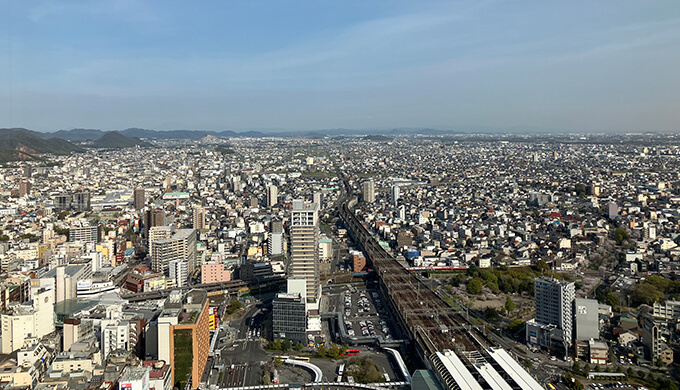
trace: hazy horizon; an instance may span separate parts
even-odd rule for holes
[[[166,131],[176,130],[290,132],[319,131],[330,129],[386,131],[395,128],[426,128],[455,131],[467,128],[490,132],[601,133],[678,132],[680,91],[680,9],[675,1],[529,2],[491,1],[361,2],[210,2],[199,3],[117,0],[94,2],[70,1],[5,2],[0,8],[0,40],[0,127],[20,127],[43,132],[81,128],[120,130],[133,127]]]

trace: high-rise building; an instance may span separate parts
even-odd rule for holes
[[[673,349],[668,346],[662,333],[665,327],[662,322],[657,322],[653,317],[648,314],[642,317],[640,321],[642,334],[642,341],[649,352],[648,359],[654,362],[660,361],[664,363],[664,365],[670,365],[673,361]]]
[[[177,259],[169,262],[168,267],[169,278],[172,279],[175,287],[185,287],[187,284],[187,262],[182,259]]]
[[[151,259],[152,269],[157,272],[162,272],[169,276],[169,262],[178,259],[186,260],[188,274],[193,275],[196,265],[196,233],[195,229],[179,229],[169,238],[154,241],[152,247]]]
[[[149,230],[148,237],[148,250],[149,254],[153,253],[153,246],[154,242],[161,240],[170,238],[172,235],[172,226],[154,226]]]
[[[201,207],[195,207],[193,210],[193,226],[195,230],[199,231],[205,229],[205,209]]]
[[[547,348],[560,349],[562,353],[567,353],[572,343],[573,305],[575,297],[575,290],[574,283],[564,280],[547,277],[539,277],[534,280],[535,318],[526,323],[526,336],[527,342],[537,344]]]
[[[144,208],[145,202],[145,189],[143,188],[136,188],[134,191],[134,206],[136,210],[140,210]]]
[[[392,185],[391,190],[391,197],[392,203],[396,208],[399,199],[400,197],[400,187],[397,185]]]
[[[22,181],[24,180],[20,181],[19,190],[19,196],[22,197],[30,194],[30,192],[32,188],[32,184],[28,181]]]
[[[32,174],[33,171],[31,166],[25,166],[23,169],[23,177],[29,178],[33,175]]]
[[[179,290],[172,291],[164,303],[164,307],[155,324],[155,329],[150,332],[157,336],[157,358],[171,364],[172,385],[183,389],[189,377],[192,378],[191,389],[198,389],[210,350],[209,318],[210,314],[208,297],[206,291],[193,289],[183,295]]]
[[[362,185],[363,200],[367,203],[371,203],[375,202],[375,184],[373,180],[368,180],[370,181],[364,181]]]
[[[102,358],[105,360],[111,352],[119,349],[128,350],[129,342],[129,321],[121,321],[116,323],[110,323],[106,326],[102,326],[101,333],[101,346]]]
[[[77,212],[87,211],[91,210],[90,199],[90,191],[83,191],[79,192],[73,194],[72,201],[72,206]]]
[[[55,204],[55,209],[58,211],[66,211],[70,210],[71,206],[71,196],[69,195],[63,194],[61,195],[57,195],[54,200]]]
[[[268,255],[279,255],[283,253],[283,233],[279,232],[274,233],[270,233],[268,236]]]
[[[23,347],[26,340],[32,338],[39,339],[50,333],[55,331],[54,318],[54,291],[45,289],[41,289],[34,292],[29,302],[11,307],[0,315],[0,323],[2,327],[2,338],[0,338],[0,353],[9,354]]]
[[[314,192],[313,197],[313,203],[317,204],[319,207],[319,209],[321,209],[323,205],[323,194],[320,192]]]
[[[575,340],[582,340],[599,339],[599,305],[597,300],[591,299],[576,298],[574,301],[574,318]]]
[[[304,299],[299,293],[279,293],[273,301],[273,329],[274,337],[289,340],[292,342],[306,343],[307,314]]]
[[[319,273],[319,259],[318,242],[319,238],[318,215],[319,205],[314,203],[309,204],[305,204],[303,200],[294,200],[291,216],[290,234],[291,246],[290,276],[294,278],[306,280],[306,294],[308,302],[317,302],[320,294]]]
[[[144,219],[145,237],[149,238],[149,232],[152,227],[161,226],[165,226],[166,224],[165,212],[161,209],[146,209],[145,212]]]
[[[617,218],[619,215],[619,209],[618,205],[614,202],[609,202],[607,208],[608,206],[608,217],[611,219]]]
[[[267,187],[267,206],[270,207],[274,206],[274,205],[278,204],[278,190],[277,186],[273,185],[271,185]]]
[[[270,224],[270,233],[282,233],[283,231],[283,222],[279,220],[272,220]]]

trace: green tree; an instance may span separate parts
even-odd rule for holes
[[[638,370],[637,373],[638,377],[642,379],[645,375],[645,371],[641,370]]]
[[[268,343],[268,344],[267,348],[271,350],[281,350],[281,340],[277,339]]]
[[[632,377],[634,374],[634,369],[633,371],[632,367],[630,367],[628,368],[626,373],[628,377]]]
[[[301,351],[304,347],[304,345],[298,342],[293,345],[293,349],[296,351]]]
[[[327,351],[325,347],[326,346],[320,345],[317,350],[317,353],[318,357],[323,358],[325,358],[327,355]]]
[[[584,371],[586,374],[590,372],[591,371],[591,367],[589,363],[586,363],[584,367]]]
[[[510,297],[511,296],[507,296],[506,299],[504,306],[506,311],[509,313],[513,311],[514,310],[516,305],[515,304]]]
[[[614,238],[618,245],[621,245],[624,240],[628,239],[628,234],[625,228],[619,227],[620,228],[616,228],[614,234]]]
[[[581,372],[581,368],[580,363],[576,360],[575,360],[572,366],[572,371],[576,373],[577,373]]]
[[[467,282],[467,291],[472,294],[480,294],[482,290],[483,284],[483,279],[476,277]]]
[[[487,320],[492,321],[497,321],[499,318],[499,314],[497,310],[495,308],[491,307],[486,307],[484,311],[484,314]]]
[[[281,349],[284,353],[285,352],[291,349],[292,345],[292,344],[290,340],[283,340],[281,343]]]
[[[60,220],[64,220],[69,214],[69,212],[67,211],[61,211],[58,216],[59,221]]]
[[[635,285],[632,289],[631,296],[634,304],[643,304],[652,305],[657,302],[663,299],[663,293],[658,288],[651,284],[645,283]]]
[[[608,292],[606,296],[606,303],[611,306],[614,310],[618,310],[619,307],[620,309],[620,299],[618,295],[612,292]]]
[[[337,359],[340,355],[340,348],[335,344],[331,344],[328,350],[328,357],[330,357],[332,359]]]
[[[648,276],[644,283],[650,284],[654,286],[659,290],[664,293],[669,292],[672,282],[670,279],[656,275]]]
[[[550,270],[550,266],[543,260],[538,260],[535,266],[536,270],[540,272],[546,272]]]
[[[597,364],[594,368],[595,373],[596,372],[600,372],[601,370],[600,366],[598,365]]]

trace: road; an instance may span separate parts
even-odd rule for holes
[[[270,321],[271,305],[271,299],[263,301],[248,307],[246,314],[241,318],[231,321],[228,325],[232,330],[236,340],[221,343],[218,347],[221,353],[217,364],[223,366],[224,370],[216,370],[211,375],[210,384],[217,384],[220,371],[222,372],[220,387],[232,387],[254,385],[260,384],[263,372],[262,366],[271,360],[263,347],[265,334],[261,333],[270,327],[265,326],[266,321]],[[259,329],[260,337],[256,336]]]

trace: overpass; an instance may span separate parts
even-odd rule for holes
[[[204,284],[200,284],[189,286],[167,289],[139,293],[135,293],[124,295],[120,297],[131,302],[139,302],[143,301],[167,298],[172,290],[178,290],[187,291],[193,289],[199,289],[206,290],[210,296],[213,293],[238,294],[238,295],[255,290],[261,291],[279,287],[285,284],[285,279],[280,277],[273,277],[260,280],[248,281],[236,280],[228,282],[223,282]]]

